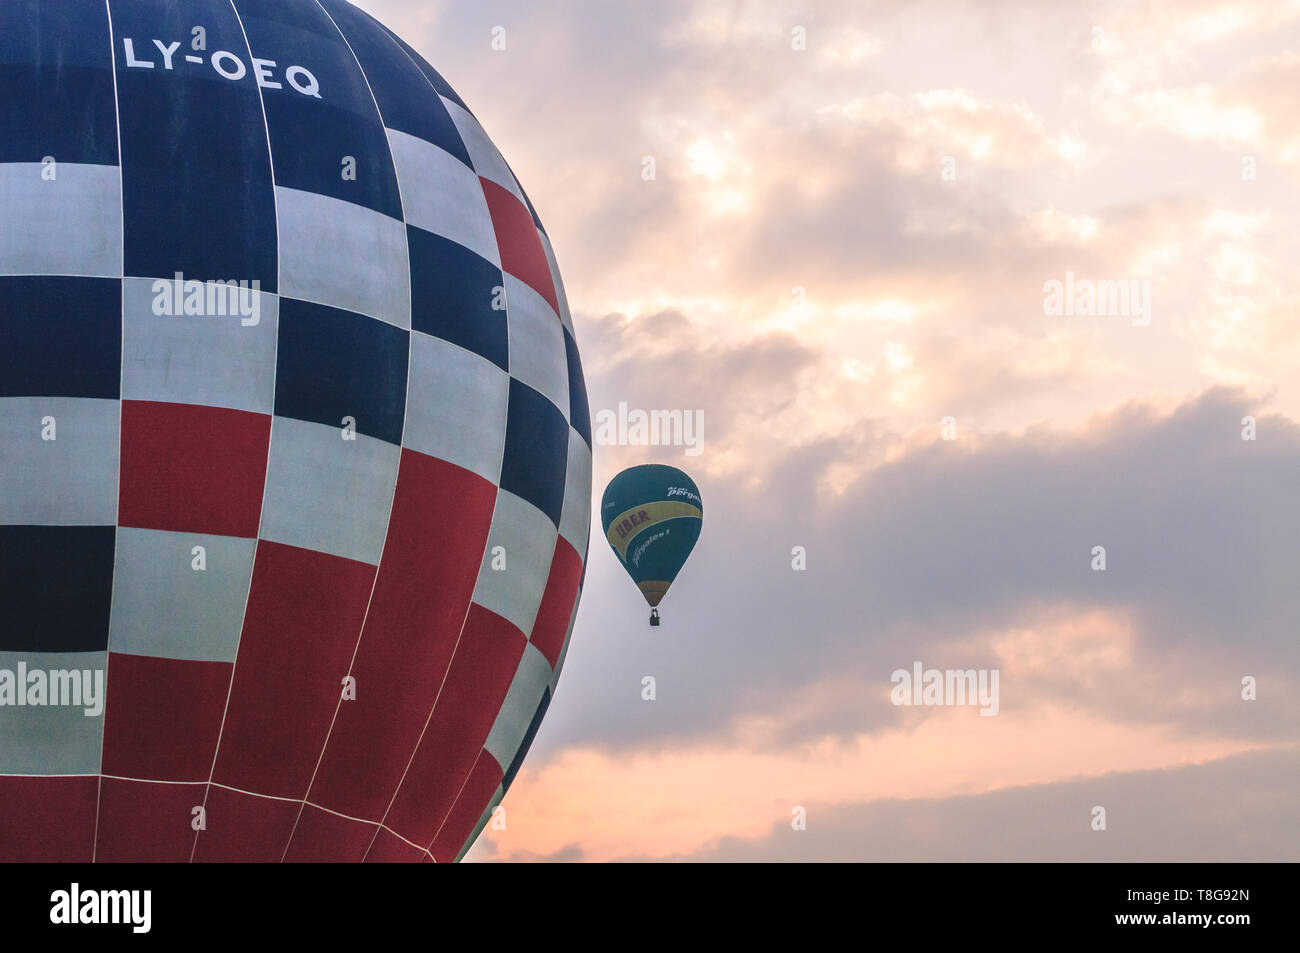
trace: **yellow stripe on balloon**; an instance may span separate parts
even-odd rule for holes
[[[681,501],[658,501],[631,508],[620,514],[611,522],[607,538],[621,559],[625,558],[625,553],[632,540],[645,529],[670,519],[684,517],[702,518],[702,510],[695,505]]]

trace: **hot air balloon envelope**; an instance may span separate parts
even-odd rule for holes
[[[692,479],[681,470],[667,465],[646,464],[624,470],[612,479],[604,493],[601,506],[602,527],[613,550],[652,608],[658,606],[692,551],[702,528],[702,502],[698,488]]]
[[[551,699],[576,610],[588,541],[591,491],[591,421],[569,311],[549,240],[518,180],[466,104],[417,52],[356,6],[335,0],[0,0],[0,606],[0,861],[447,861],[462,855],[512,782]]]

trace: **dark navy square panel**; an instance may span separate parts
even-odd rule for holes
[[[321,305],[283,298],[280,305],[274,414],[341,428],[343,417],[354,417],[357,432],[400,445],[404,420],[410,332],[370,317]]]
[[[402,217],[396,174],[383,125],[361,67],[331,19],[318,4],[291,0],[245,0],[236,4],[255,57],[276,64],[266,65],[262,91],[272,148],[276,184],[352,202],[398,219]],[[297,86],[310,91],[305,94],[286,78],[292,67],[308,70],[314,82],[295,71]],[[355,161],[355,174],[345,178],[345,156]]]
[[[420,69],[382,27],[350,3],[325,3],[326,7],[353,49],[365,72],[386,126],[418,137],[439,146],[472,168],[470,156],[447,110]]]
[[[367,19],[392,38],[415,63],[438,95],[450,100],[472,116],[464,100],[460,98],[445,79],[412,46],[368,14]]]
[[[562,509],[567,469],[568,439],[568,425],[559,409],[546,397],[516,379],[511,379],[510,387],[506,437],[500,487],[528,501],[544,512],[558,527]]]
[[[277,291],[276,217],[267,136],[258,86],[238,19],[228,0],[177,0],[165,4],[111,1],[121,121],[126,274],[170,278],[179,271],[189,280],[259,280],[262,291]],[[198,24],[206,29],[206,49],[194,51],[191,31]],[[169,71],[154,39],[166,46],[179,41]],[[132,56],[126,56],[126,40],[131,40]],[[153,67],[133,66],[131,62],[151,63]],[[217,67],[239,79],[226,78]]]
[[[5,624],[0,627],[0,651],[27,652],[70,652],[103,651],[107,646],[114,560],[115,526],[0,526],[0,599],[5,611]]]
[[[48,397],[119,398],[121,373],[121,282],[116,279],[69,277],[21,276],[0,278],[0,397],[33,396]]]
[[[567,361],[570,407],[570,421],[572,426],[583,438],[590,448],[592,444],[592,439],[588,398],[577,345],[571,333],[565,327],[564,334]]]
[[[522,765],[527,754],[534,740],[551,701],[551,692],[548,687],[544,693],[518,750],[504,774],[502,783],[503,791],[508,791]]]
[[[104,0],[5,0],[0,3],[0,137],[0,163],[39,162],[48,155],[59,162],[116,165],[118,161],[116,113],[108,19]]]
[[[508,342],[507,311],[494,309],[492,305],[504,283],[501,269],[462,245],[414,226],[407,226],[411,273],[413,328],[459,345],[490,360],[503,370],[508,370]]]

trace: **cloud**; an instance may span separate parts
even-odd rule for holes
[[[669,311],[630,320],[621,315],[609,315],[589,327],[587,352],[595,357],[586,366],[593,417],[603,411],[616,409],[620,401],[641,409],[683,409],[702,413],[705,424],[704,438],[716,464],[722,464],[729,448],[746,447],[758,429],[775,427],[787,414],[794,415],[801,375],[812,369],[819,356],[788,332],[772,332],[733,342],[717,341],[679,313]],[[681,456],[681,449],[658,454],[668,459]],[[785,428],[792,437],[798,424],[790,422]]]
[[[1244,394],[1215,390],[1166,412],[1133,402],[1067,433],[1040,426],[1020,434],[959,434],[957,441],[938,441],[938,432],[891,460],[872,459],[871,439],[819,442],[792,453],[751,488],[743,480],[696,474],[705,503],[705,527],[699,545],[664,606],[665,640],[647,641],[636,594],[597,537],[589,565],[587,590],[565,678],[582,683],[582,712],[568,710],[561,690],[538,750],[578,744],[653,746],[725,734],[747,716],[784,716],[792,700],[833,673],[866,691],[886,683],[889,672],[918,658],[946,667],[986,664],[1015,632],[1055,631],[1073,617],[1122,620],[1134,677],[1110,679],[1108,691],[1063,675],[1036,693],[1128,719],[1170,721],[1188,732],[1217,723],[1246,738],[1290,735],[1300,710],[1287,696],[1300,675],[1300,650],[1291,635],[1300,612],[1300,592],[1293,584],[1300,506],[1294,483],[1300,460],[1300,426],[1265,412]],[[879,699],[837,714],[837,731],[850,734],[892,724],[894,709]],[[1246,717],[1235,697],[1242,674],[1272,681],[1267,717]],[[640,457],[629,447],[598,453],[597,491],[620,466]],[[671,701],[648,711],[637,695],[642,675],[655,674]],[[802,713],[787,730],[804,738],[836,729],[825,715]],[[856,462],[858,477],[836,494],[823,481],[836,465]],[[1241,440],[1241,419],[1258,416],[1259,440]],[[808,571],[791,571],[791,549],[806,547]],[[1107,571],[1091,571],[1092,549],[1106,546]],[[832,712],[843,707],[833,692],[825,697]]]
[[[840,742],[826,739],[792,750],[766,744],[685,746],[659,752],[606,755],[576,748],[518,783],[518,796],[506,800],[506,828],[485,833],[494,857],[537,860],[573,852],[566,839],[581,829],[584,859],[673,858],[734,854],[778,857],[802,851],[807,858],[834,849],[834,859],[880,859],[881,849],[874,841],[875,820],[909,816],[957,836],[913,837],[913,823],[883,843],[898,845],[896,859],[943,859],[946,851],[970,860],[992,850],[997,860],[1024,847],[1023,831],[1010,848],[1002,844],[1003,828],[1026,823],[1046,839],[1029,857],[1056,848],[1054,859],[1095,859],[1085,843],[1092,806],[1102,804],[1113,818],[1107,854],[1132,857],[1147,845],[1130,834],[1163,799],[1165,774],[1177,775],[1183,784],[1200,782],[1185,766],[1215,764],[1266,747],[1204,738],[1191,743],[1161,726],[1125,726],[1115,721],[1087,718],[1060,706],[985,720],[969,710],[945,709],[881,735]],[[1214,780],[1233,779],[1223,799],[1267,801],[1268,821],[1279,824],[1298,813],[1284,780],[1297,777],[1294,746],[1274,751],[1285,771],[1264,783],[1246,770],[1207,772]],[[1162,850],[1178,851],[1199,827],[1190,811],[1163,828]],[[804,812],[822,836],[789,842],[792,818]],[[1187,799],[1169,798],[1176,810],[1203,805],[1209,798]],[[1249,831],[1259,819],[1243,811],[1236,821]],[[1141,772],[1138,782],[1115,784],[1115,776]],[[1212,848],[1213,838],[1200,838],[1193,850]],[[1030,812],[1015,809],[1030,799],[1036,804]]]
[[[1120,772],[1084,780],[1024,787],[975,796],[938,799],[888,800],[809,811],[807,831],[793,831],[788,822],[774,823],[769,833],[757,838],[727,837],[706,849],[665,859],[722,862],[788,861],[985,862],[1286,862],[1300,856],[1300,818],[1294,794],[1300,784],[1300,753],[1294,749],[1249,753],[1208,763],[1151,771]],[[1091,830],[1092,807],[1106,807],[1107,830]]]

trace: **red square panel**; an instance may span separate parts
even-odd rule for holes
[[[206,810],[206,829],[199,832],[194,857],[199,862],[243,862],[272,863],[281,861],[301,806],[300,802],[260,797],[212,785],[208,791]]]
[[[453,862],[485,811],[503,778],[503,771],[491,754],[484,750],[480,755],[461,793],[432,845],[432,852],[437,862]]]
[[[103,769],[105,774],[148,780],[185,781],[208,781],[230,686],[231,664],[223,662],[178,660],[110,653],[105,714]]]
[[[190,784],[153,783],[104,778],[100,796],[99,821],[96,856],[97,862],[190,862],[195,838],[193,809],[204,802],[206,783]]]
[[[304,808],[293,835],[285,858],[286,862],[301,862],[308,863],[337,862],[361,863],[378,829],[378,825],[341,817],[308,804]]]
[[[122,404],[119,526],[253,538],[257,536],[266,469],[271,418],[267,415],[207,406],[123,400]]]
[[[583,566],[576,549],[561,536],[557,540],[550,572],[530,640],[547,659],[553,668],[557,665],[577,597]]]
[[[488,179],[480,177],[488,205],[501,256],[503,269],[529,285],[543,297],[559,316],[559,306],[548,261],[534,222],[528,209],[513,193]]]
[[[486,480],[452,464],[409,450],[403,450],[388,534],[353,671],[358,687],[357,699],[342,704],[308,800],[351,817],[381,820],[422,733],[444,678],[471,601],[492,518],[497,489]]]
[[[380,828],[377,836],[365,858],[366,863],[416,863],[427,859],[425,852],[403,840],[385,828]]]
[[[0,776],[0,863],[70,862],[87,863],[92,859],[99,777],[34,777]]]
[[[446,680],[429,724],[387,818],[386,825],[413,842],[430,845],[469,776],[508,691],[527,641],[511,622],[474,603],[471,608]]]
[[[248,603],[214,781],[254,793],[303,799],[339,702],[371,592],[376,567],[339,557],[262,540],[258,545]],[[357,691],[384,691],[384,685],[362,685]]]

